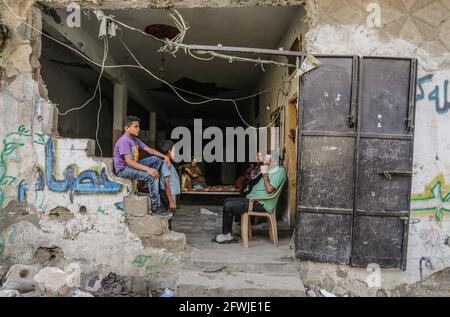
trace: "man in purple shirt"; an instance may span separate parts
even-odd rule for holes
[[[171,164],[170,158],[155,150],[145,145],[138,137],[140,129],[139,125],[140,119],[134,116],[129,116],[124,119],[123,125],[125,132],[118,140],[115,145],[113,159],[115,172],[119,177],[139,180],[143,181],[148,185],[149,193],[151,200],[153,213],[166,217],[171,215],[170,212],[161,207],[159,192],[159,170],[164,159],[166,165],[170,168]],[[139,150],[144,150],[152,156],[139,160]]]

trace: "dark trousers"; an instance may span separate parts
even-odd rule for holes
[[[223,214],[222,233],[227,234],[232,232],[233,219],[235,216],[239,216],[248,210],[249,200],[245,198],[229,198],[224,201],[223,208]],[[262,212],[266,211],[262,205],[257,202],[255,202],[253,206],[253,211]]]

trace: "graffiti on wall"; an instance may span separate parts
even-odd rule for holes
[[[137,256],[132,262],[132,264],[138,267],[143,267],[146,273],[148,274],[155,270],[160,269],[166,268],[180,262],[184,262],[187,260],[183,257],[178,260],[176,257],[163,254],[162,256],[142,255]]]
[[[445,80],[441,83],[435,84],[433,88],[432,90],[427,89],[423,86],[433,86],[433,84],[425,85],[433,82],[434,74],[429,74],[422,77],[418,79],[418,90],[416,100],[418,101],[425,100],[425,99],[433,103],[434,103],[436,112],[440,114],[446,114],[450,109],[449,84],[449,80]]]
[[[35,186],[35,191],[40,191],[44,189],[45,183],[50,191],[62,193],[69,192],[70,201],[73,202],[75,194],[114,194],[120,192],[122,189],[122,184],[111,181],[108,177],[105,168],[101,169],[100,173],[93,170],[85,170],[77,175],[78,167],[74,164],[69,165],[64,171],[64,178],[59,180],[55,179],[55,165],[54,142],[50,137],[45,145],[45,173],[39,168],[37,168]],[[28,185],[24,180],[19,184],[18,193],[19,202],[22,202],[26,200],[26,193],[28,189]]]
[[[412,195],[412,213],[416,216],[434,216],[437,223],[441,225],[444,215],[449,214],[450,212],[450,184],[445,182],[445,178],[443,174],[439,174],[429,183],[425,187],[423,193]]]
[[[24,138],[32,137],[32,133],[21,124],[17,130],[6,134],[3,138],[2,142],[2,146],[0,154],[0,208],[3,206],[5,198],[3,187],[11,185],[16,182],[17,178],[13,176],[8,174],[8,161],[11,157],[17,150],[26,144],[20,140]],[[43,134],[35,133],[34,136],[33,142],[37,144],[43,145],[45,141]]]

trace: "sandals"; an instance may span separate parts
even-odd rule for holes
[[[213,238],[212,238],[211,242],[213,242],[219,244],[230,244],[237,243],[240,241],[235,239],[228,240],[221,242],[217,241],[217,236]]]

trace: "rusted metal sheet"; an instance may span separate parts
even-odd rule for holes
[[[321,66],[304,76],[301,84],[300,93],[302,108],[300,112],[299,169],[299,176],[298,183],[300,190],[298,197],[298,209],[300,213],[298,219],[296,252],[299,259],[325,262],[349,263],[350,255],[353,204],[354,162],[354,153],[356,136],[354,125],[350,123],[349,118],[353,112],[353,97],[352,83],[356,74],[356,59],[352,57],[320,57]]]
[[[371,263],[375,263],[385,268],[405,268],[407,246],[406,239],[408,231],[413,161],[413,133],[411,127],[414,124],[411,113],[414,109],[416,68],[415,61],[408,59],[362,58],[360,67],[361,73],[359,89],[360,93],[358,141],[357,146],[357,167],[355,205],[351,262],[353,266],[364,267]]]
[[[296,256],[301,259],[323,262],[344,263],[364,267],[371,263],[378,263],[381,267],[394,268],[405,268],[412,172],[415,83],[417,63],[413,59],[338,57],[320,56],[321,66],[304,76],[300,84],[299,102],[298,183],[297,201],[299,214],[296,230]]]

